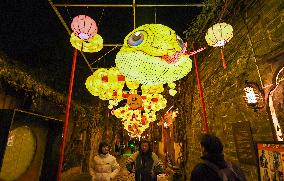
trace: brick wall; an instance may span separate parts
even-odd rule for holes
[[[233,16],[228,16],[226,22],[232,25],[234,29],[234,36],[230,42],[224,47],[225,59],[228,65],[226,70],[223,69],[220,59],[220,48],[213,48],[207,49],[206,56],[199,67],[204,96],[208,118],[210,132],[215,134],[222,139],[225,147],[224,151],[226,159],[238,162],[235,145],[232,132],[232,123],[242,121],[249,121],[251,126],[254,141],[273,141],[273,135],[267,111],[264,109],[255,112],[245,104],[243,96],[244,94],[245,80],[256,83],[261,87],[261,80],[264,87],[263,89],[266,95],[271,87],[273,73],[277,67],[267,62],[267,58],[278,52],[283,51],[284,47],[284,2],[277,0],[260,0],[258,1],[248,1],[239,12]],[[187,116],[191,117],[191,124],[187,125],[188,145],[189,152],[187,165],[188,177],[194,165],[199,162],[200,153],[199,149],[198,138],[201,132],[203,125],[202,111],[200,105],[197,84],[195,82],[196,86],[194,91],[188,89],[180,94],[189,94],[194,93],[193,98],[193,113]],[[257,175],[257,167],[245,164],[241,164],[242,169],[244,170],[248,180],[258,180]],[[194,81],[194,76],[187,79],[182,84],[189,84],[190,81]]]

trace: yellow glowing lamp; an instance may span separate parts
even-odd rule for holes
[[[103,41],[102,37],[98,34],[95,35],[95,36],[90,39],[86,41],[74,35],[74,33],[72,33],[70,39],[70,41],[73,47],[81,51],[86,52],[96,52],[100,51],[103,47]]]
[[[155,112],[165,108],[167,103],[167,100],[160,94],[147,94],[145,95],[141,95],[146,97],[147,98],[143,100],[143,106],[146,113],[148,113],[152,111],[154,111]]]
[[[231,25],[224,23],[218,23],[209,28],[206,34],[205,39],[208,44],[209,45],[215,47],[221,47],[221,58],[223,65],[223,66],[225,70],[227,66],[225,61],[224,59],[224,55],[222,47],[232,39],[233,35],[233,28]]]
[[[183,51],[185,45],[179,36],[176,35],[175,31],[168,27],[160,24],[147,24],[137,28],[127,35],[125,39],[122,47],[116,56],[116,65],[119,69],[127,78],[140,82],[141,84],[154,85],[159,85],[178,80],[187,75],[191,69],[192,65],[192,60]]]
[[[176,84],[173,82],[169,82],[171,83],[168,83],[169,88],[170,87],[169,93],[172,97],[173,96],[178,92],[175,90]]]
[[[142,94],[158,94],[163,92],[164,91],[163,84],[158,84],[160,85],[143,85],[141,86]]]
[[[230,41],[233,36],[233,28],[231,25],[224,23],[218,23],[209,28],[206,34],[205,38],[208,45],[215,47],[221,47],[225,45],[226,43]]]
[[[100,99],[105,100],[109,100],[113,98],[114,102],[110,102],[110,104],[109,108],[112,109],[112,106],[117,105],[117,103],[123,99],[122,94],[123,94],[122,90],[124,86],[125,82],[125,76],[121,75],[117,68],[112,68],[108,70],[108,69],[101,68],[96,71],[92,75],[87,78],[86,83],[85,82],[86,87],[91,94],[95,96],[99,96]]]
[[[129,79],[130,78],[126,78],[126,84],[129,89],[133,90],[138,88],[140,84],[138,81],[134,81]]]

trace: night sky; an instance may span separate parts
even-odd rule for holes
[[[72,61],[73,48],[69,42],[69,36],[53,10],[49,4],[48,0],[26,0],[22,1],[16,0],[8,0],[0,3],[0,50],[10,57],[28,66],[35,71],[41,71],[44,73],[48,73],[51,77],[48,83],[57,89],[67,90],[69,82],[69,77]],[[114,43],[122,43],[124,38],[133,28],[133,23],[132,8],[105,8],[83,7],[57,7],[69,27],[71,23],[72,18],[80,14],[85,14],[93,18],[97,23],[99,29],[98,32],[103,38],[105,43],[109,44]],[[184,39],[183,31],[186,30],[202,8],[198,7],[172,7],[168,8],[162,7],[158,8],[136,8],[137,18],[137,25],[155,22],[154,15],[156,11],[156,22],[171,27]],[[77,86],[82,85],[87,76],[91,75],[91,72],[79,54],[77,66],[76,75]],[[107,4],[120,3],[131,4],[133,0],[76,0],[54,0],[53,3],[73,3],[84,4],[88,3]],[[110,67],[115,66],[114,61],[115,55],[119,49],[106,56],[98,62],[93,64],[92,67]],[[92,63],[113,47],[105,47],[101,52],[95,53],[86,53],[90,63]],[[152,4],[156,3],[163,4],[172,4],[173,0],[136,0],[136,4]],[[197,0],[179,0],[176,4],[195,3],[201,3]],[[61,80],[52,80],[58,76]]]

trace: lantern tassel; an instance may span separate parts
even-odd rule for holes
[[[66,108],[66,111],[64,125],[62,139],[62,141],[60,149],[60,157],[58,169],[58,176],[57,181],[60,181],[61,179],[61,173],[63,164],[64,156],[64,150],[66,141],[68,125],[69,121],[69,116],[71,100],[72,96],[72,92],[74,76],[75,72],[76,64],[77,53],[77,49],[74,49],[73,61],[71,74],[69,88],[68,92],[68,96]]]
[[[221,59],[223,66],[224,69],[228,68],[227,67],[226,62],[224,56],[223,48],[221,48]]]

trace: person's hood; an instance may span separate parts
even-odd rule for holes
[[[206,155],[201,157],[201,159],[209,161],[213,163],[218,166],[218,167],[222,169],[222,168],[226,168],[227,164],[226,166],[226,161],[224,159],[224,155],[222,154],[208,154]]]

